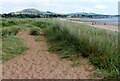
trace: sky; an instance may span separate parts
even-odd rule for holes
[[[115,15],[119,14],[118,13],[118,1],[120,0],[0,0],[0,13],[5,13],[14,12],[29,8],[33,8],[37,9],[41,11],[51,11],[57,13],[64,13],[62,14],[67,13],[82,12],[98,13],[99,14]]]

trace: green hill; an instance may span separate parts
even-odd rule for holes
[[[11,13],[14,14],[32,14],[37,15],[45,13],[46,12],[40,11],[36,9],[30,8],[32,9],[26,9],[16,12]]]
[[[25,14],[22,17],[26,17],[27,16],[28,17],[29,14],[29,17],[32,17],[33,18],[33,17],[89,17],[89,18],[101,18],[101,17],[110,17],[110,15],[96,14],[96,13],[87,13],[88,12],[68,13],[68,14],[59,14],[59,13],[55,13],[50,11],[46,11],[46,12],[45,11],[39,11],[40,10],[34,9],[34,8],[30,8],[30,9],[24,9],[25,10],[17,11],[17,12],[12,12],[8,14],[17,14],[17,15]],[[10,15],[10,17],[14,15]],[[8,15],[9,18],[9,15]],[[20,16],[21,17],[21,16]]]

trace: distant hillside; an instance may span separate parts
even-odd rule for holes
[[[30,9],[26,9],[19,11],[10,13],[13,14],[29,14],[40,15],[43,14],[41,15],[46,14],[56,14],[56,13],[48,11],[45,11],[47,12],[37,10],[37,9],[32,8]],[[103,15],[101,14],[91,13],[81,12],[79,13],[75,13],[63,14],[66,15],[70,15],[68,16],[77,15]]]
[[[37,10],[37,9],[32,8],[30,9],[26,9],[19,11],[15,12],[11,12],[7,14],[2,14],[2,17],[13,17],[26,18],[49,18],[52,17],[50,18],[55,17],[67,17],[67,15],[65,14],[59,14],[49,11],[45,11],[47,12]]]
[[[77,18],[81,17],[94,18],[101,18],[108,17],[112,17],[112,15],[105,15],[101,14],[91,13],[82,12],[76,13],[62,14],[56,13],[49,11],[43,12],[45,11],[40,11],[36,9],[32,8],[28,9],[25,9],[20,11],[14,12],[12,12],[8,14],[2,14],[2,17],[17,17],[28,18],[26,17],[31,18],[36,18],[34,17],[43,18],[56,17],[70,17],[75,18],[73,17]]]
[[[111,15],[106,15],[93,13],[79,12],[81,13],[72,13],[66,14],[70,17],[85,17],[94,18],[98,18],[111,17]]]
[[[48,11],[46,12],[40,11],[36,9],[32,9],[34,8],[30,9],[26,9],[19,11],[10,13],[13,14],[31,14],[38,15],[49,14],[53,14],[53,12]]]
[[[79,13],[70,13],[67,15],[103,15],[101,14],[91,13],[81,12]]]

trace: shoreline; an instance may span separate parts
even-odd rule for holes
[[[118,31],[118,25],[117,24],[113,24],[108,22],[109,23],[104,22],[106,23],[99,21],[86,21],[82,20],[84,21],[80,20],[74,20],[78,18],[70,18],[68,19],[60,19],[60,20],[72,22],[77,23],[85,24],[93,27],[100,28],[101,28],[114,31]],[[81,19],[83,19],[82,17]]]

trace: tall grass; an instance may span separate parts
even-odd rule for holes
[[[40,29],[36,28],[31,28],[30,33],[30,35],[40,35]]]
[[[103,29],[95,28],[87,25],[74,23],[69,22],[65,22],[54,20],[45,20],[44,22],[50,23],[48,24],[50,25],[44,23],[45,29],[44,28],[45,34],[46,36],[51,45],[50,50],[53,50],[51,51],[59,53],[62,58],[68,58],[72,60],[74,60],[80,56],[81,55],[90,59],[90,62],[96,66],[101,69],[107,70],[110,73],[104,77],[111,78],[120,78],[120,56],[118,48],[118,36],[117,32],[115,32]]]
[[[32,25],[28,28],[30,28],[33,26],[38,27],[43,30],[47,39],[51,46],[49,50],[59,54],[61,58],[67,58],[74,61],[75,60],[81,56],[89,58],[91,63],[95,65],[97,67],[103,70],[105,70],[109,73],[104,77],[107,78],[120,78],[120,53],[118,42],[118,33],[116,32],[111,31],[103,29],[101,29],[78,23],[67,22],[65,21],[60,21],[56,19],[36,19],[38,18],[31,20],[33,19],[28,19],[24,18],[26,19],[13,19],[13,21],[22,21],[21,25],[22,24],[27,23]],[[18,45],[18,49],[20,50],[24,50],[19,52],[21,53],[25,50],[24,46],[20,47],[19,48],[19,44],[23,45],[22,43],[16,42],[18,41],[17,38],[14,37],[15,35],[18,31],[19,30],[13,27],[9,28],[12,25],[7,26],[4,26],[4,27],[8,27],[4,29],[1,31],[5,32],[3,35],[5,43],[4,41],[3,45],[4,44],[4,53],[6,53],[2,55],[5,55],[9,57],[9,54],[14,56],[14,52],[15,52],[17,51],[11,52],[11,51],[9,52],[10,49],[14,50],[13,49],[14,44],[16,45],[16,49]],[[15,34],[13,35],[12,35],[9,33],[8,33],[9,31],[13,33]],[[13,41],[8,43],[7,40],[10,41],[10,40]],[[7,53],[5,50],[8,50]],[[12,44],[14,42],[13,47]],[[17,54],[19,54],[20,53],[15,53]],[[9,47],[11,46],[11,48]],[[9,38],[10,37],[12,38]]]
[[[2,59],[3,63],[5,61],[7,61],[13,58],[22,53],[27,49],[28,49],[23,43],[22,39],[19,38],[15,36],[10,36],[8,37],[3,37],[2,40]]]
[[[20,29],[19,27],[7,27],[9,28],[5,28],[1,29],[2,34],[0,35],[4,36],[15,35],[16,35]]]
[[[15,57],[20,54],[22,54],[25,50],[29,49],[23,44],[23,40],[15,35],[19,32],[19,31],[21,28],[18,24],[22,23],[21,24],[21,25],[24,24],[24,20],[26,24],[27,20],[28,22],[29,20],[24,19],[26,20],[17,19],[15,18],[11,19],[7,18],[9,19],[3,19],[3,21],[1,23],[0,34],[1,36],[0,37],[2,40],[0,42],[2,42],[2,47],[1,45],[2,49],[1,48],[2,52],[2,59],[3,63],[5,61],[7,61]],[[21,21],[23,22],[18,22]]]
[[[2,20],[1,18],[2,22],[0,22],[0,26],[3,27],[7,27],[12,26],[19,25],[27,23],[29,23],[33,20],[31,19],[24,18],[26,19],[18,18],[2,18]]]

